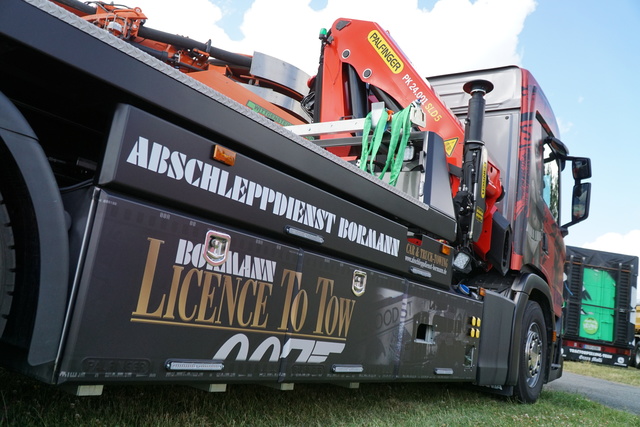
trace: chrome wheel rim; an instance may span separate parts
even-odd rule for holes
[[[525,355],[526,369],[526,379],[527,385],[531,388],[535,387],[539,380],[541,372],[543,346],[542,337],[539,325],[534,323],[529,326],[526,343],[524,351]]]

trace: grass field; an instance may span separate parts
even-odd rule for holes
[[[249,425],[262,426],[390,426],[394,425],[417,426],[517,426],[640,426],[640,418],[630,414],[605,408],[576,395],[553,391],[545,391],[536,405],[522,405],[500,397],[473,390],[466,386],[454,384],[363,384],[360,389],[352,390],[329,385],[297,385],[293,391],[279,391],[259,386],[229,386],[227,393],[209,393],[183,386],[107,386],[102,396],[81,398],[0,369],[0,396],[2,400],[0,425],[23,426],[229,426]]]

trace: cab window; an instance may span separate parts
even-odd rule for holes
[[[559,221],[559,183],[560,169],[556,158],[549,144],[545,143],[543,146],[543,173],[542,177],[543,181],[542,186],[542,198],[549,208],[553,217],[557,221]]]

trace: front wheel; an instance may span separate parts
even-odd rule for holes
[[[541,392],[544,381],[544,376],[546,371],[547,357],[547,340],[545,323],[543,313],[539,304],[533,301],[528,301],[523,316],[523,333],[521,337],[520,347],[518,380],[514,390],[516,398],[524,403],[535,403]]]
[[[636,342],[637,340],[634,350],[634,355],[633,355],[635,367],[638,369],[640,369],[640,339],[636,338]]]

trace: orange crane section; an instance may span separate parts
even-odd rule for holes
[[[429,84],[415,69],[389,34],[374,22],[345,19],[337,19],[324,41],[323,58],[321,68],[322,78],[321,109],[320,122],[334,121],[356,113],[356,108],[349,96],[353,83],[349,81],[349,68],[344,65],[352,66],[359,78],[365,84],[374,86],[393,98],[401,109],[415,101],[419,102],[427,118],[426,130],[432,131],[440,135],[445,141],[447,155],[456,166],[461,167],[464,130],[459,121],[437,96]]]
[[[365,117],[373,102],[384,102],[386,107],[398,111],[417,101],[426,116],[426,125],[419,130],[435,132],[442,137],[450,173],[451,192],[453,197],[471,190],[471,183],[464,180],[463,164],[471,162],[465,150],[465,130],[460,121],[440,99],[427,80],[421,77],[389,33],[373,22],[342,18],[335,21],[330,31],[321,35],[323,46],[319,70],[316,79],[316,101],[314,122],[328,122],[349,118]],[[483,199],[479,208],[474,205],[472,213],[466,201],[459,202],[459,214],[472,216],[478,230],[471,239],[474,243],[475,251],[484,257],[490,248],[492,217],[496,209],[495,204],[502,194],[499,169],[487,158],[476,162],[472,168],[480,189],[477,194]],[[333,153],[348,160],[356,160],[357,148],[345,146],[327,148]]]

